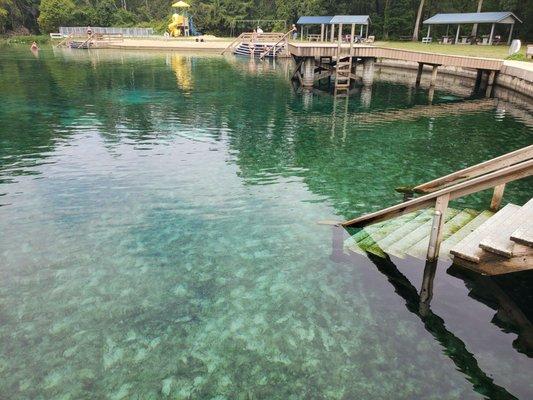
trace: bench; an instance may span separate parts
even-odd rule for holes
[[[423,37],[422,39],[422,43],[424,43],[428,44],[432,42],[432,37]]]
[[[63,34],[59,33],[51,33],[49,34],[51,39],[63,39],[65,36]]]
[[[414,38],[411,36],[400,36],[399,39],[401,41],[410,41]]]

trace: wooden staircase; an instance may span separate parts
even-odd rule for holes
[[[400,217],[367,226],[345,241],[345,247],[353,252],[362,253],[367,252],[382,257],[389,255],[401,258],[409,256],[421,259],[425,259],[430,233],[434,208],[430,208],[406,214]],[[481,212],[469,209],[462,210],[449,208],[445,218],[443,237],[440,254],[444,254],[453,246],[467,236],[494,214],[489,211]]]
[[[345,242],[345,247],[354,252],[366,252],[383,257],[390,255],[401,257],[411,256],[433,262],[441,255],[453,257],[455,264],[486,274],[494,275],[533,268],[533,198],[521,207],[510,203],[499,210],[506,183],[533,175],[533,145],[418,186],[411,189],[401,188],[408,197],[420,192],[424,195],[391,207],[341,223],[345,227],[365,227]],[[448,207],[449,201],[490,188],[494,190],[490,209],[482,212],[468,209],[460,210]]]
[[[450,250],[456,264],[491,275],[527,269],[533,269],[533,198],[522,207],[509,203],[473,232],[456,245]]]

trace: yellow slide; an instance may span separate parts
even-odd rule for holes
[[[175,13],[175,14],[172,15],[172,21],[168,26],[168,30],[170,35],[174,37],[182,36],[184,31],[184,27],[186,26],[187,19],[185,16],[181,15]]]

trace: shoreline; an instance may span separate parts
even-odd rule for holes
[[[203,42],[199,42],[190,40],[170,39],[126,39],[120,42],[111,42],[104,44],[101,48],[105,48],[129,50],[166,50],[189,51],[220,52],[227,48],[228,45],[233,42],[230,40],[218,40],[214,38],[205,38]]]

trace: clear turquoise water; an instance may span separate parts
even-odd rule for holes
[[[238,399],[531,398],[533,361],[521,327],[496,314],[499,299],[494,284],[510,296],[531,321],[531,273],[487,281],[439,265],[430,316],[419,314],[417,299],[424,264],[408,261],[384,264],[361,257],[339,260],[332,256],[332,229],[315,223],[319,220],[349,218],[402,200],[392,188],[429,179],[533,143],[533,128],[506,104],[465,112],[432,112],[442,104],[468,104],[449,92],[437,91],[433,107],[413,117],[412,110],[428,105],[427,92],[399,84],[376,82],[369,103],[356,94],[348,102],[321,95],[301,95],[289,84],[290,66],[219,57],[156,53],[41,51],[37,59],[26,48],[0,48],[0,399]],[[505,200],[519,203],[531,196],[531,179],[508,185]],[[490,192],[463,199],[459,205],[483,209],[490,199]],[[516,281],[530,283],[517,288]]]

